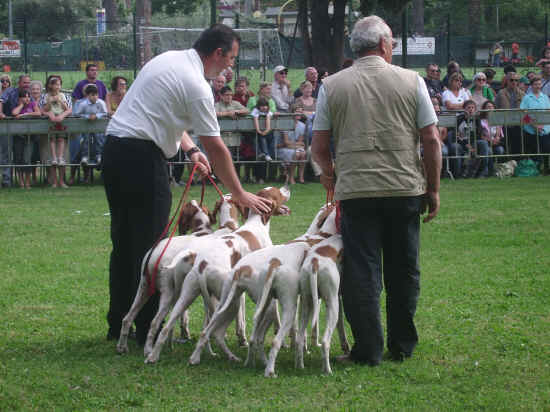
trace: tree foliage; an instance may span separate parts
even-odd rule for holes
[[[204,0],[151,0],[152,8],[153,13],[162,12],[170,16],[177,14],[190,14],[194,12],[198,7],[203,5],[207,6],[209,4]]]

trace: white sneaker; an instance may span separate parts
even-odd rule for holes
[[[58,164],[61,166],[67,165],[66,164],[65,159],[63,157],[59,157],[57,160]]]
[[[97,155],[99,156],[96,156],[96,163],[97,165],[101,164],[102,157],[101,156],[101,155]]]
[[[89,162],[89,160],[87,156],[83,156],[80,163],[81,163],[81,165],[87,166]]]
[[[265,154],[265,160],[269,162],[273,160],[272,159],[271,156],[267,154],[266,156]]]
[[[51,161],[51,165],[54,166],[58,165],[58,161],[57,158],[53,157],[52,157]]]

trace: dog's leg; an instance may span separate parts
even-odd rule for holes
[[[229,349],[225,343],[224,337],[227,327],[238,311],[239,298],[234,294],[230,294],[227,298],[228,300],[218,307],[207,326],[203,330],[193,353],[189,359],[189,364],[194,365],[200,363],[200,357],[204,346],[208,344],[210,337],[213,333],[222,349],[226,353],[230,360],[239,360]]]
[[[308,294],[302,291],[300,302],[300,320],[295,352],[295,367],[302,369],[304,368],[304,348],[306,341],[306,335],[307,327],[311,319],[312,313],[311,295]]]
[[[200,293],[200,289],[195,275],[192,271],[186,278],[182,287],[181,294],[176,303],[171,313],[168,321],[160,333],[154,346],[152,351],[145,360],[145,363],[154,363],[158,361],[162,348],[168,337],[170,331],[177,321],[177,320],[182,314],[198,296]]]
[[[189,317],[188,310],[185,310],[181,318],[180,327],[180,334],[181,338],[180,338],[179,342],[184,343],[189,340],[191,339],[191,337],[189,327]]]
[[[243,293],[240,298],[240,300],[237,318],[236,325],[236,333],[240,347],[247,347],[248,345],[246,334],[246,320],[245,316],[246,310],[246,303],[245,299],[246,295]]]
[[[130,310],[123,319],[120,334],[119,340],[117,345],[117,349],[118,353],[122,354],[128,352],[128,343],[127,345],[129,331],[131,326],[140,310],[145,305],[149,298],[148,289],[148,283],[145,277],[142,275],[136,296]]]
[[[330,363],[330,347],[332,335],[337,324],[339,315],[338,313],[339,309],[338,298],[337,292],[330,295],[326,300],[326,325],[325,332],[322,339],[322,345],[323,367],[324,373],[328,374],[332,374]]]
[[[173,297],[174,289],[169,287],[160,295],[159,306],[157,313],[153,319],[151,323],[144,348],[144,356],[146,357],[152,352],[153,348],[154,340],[161,325],[173,302]]]
[[[280,281],[285,283],[284,292],[283,296],[280,292],[282,288],[278,288],[277,292],[283,313],[281,325],[281,328],[273,340],[272,345],[264,375],[266,377],[276,377],[275,370],[275,364],[278,353],[284,340],[288,334],[294,322],[297,308],[298,287],[297,283],[292,285],[293,281],[286,282],[287,278],[286,276]]]

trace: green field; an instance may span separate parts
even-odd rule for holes
[[[72,90],[77,82],[85,78],[85,72],[81,71],[63,71],[59,72],[34,72],[30,73],[32,80],[39,80],[45,83],[48,75],[54,74],[58,74],[62,76],[64,90]],[[98,78],[106,84],[109,90],[111,79],[116,76],[122,75],[132,82],[134,78],[134,74],[133,70],[107,70],[99,72]],[[240,76],[247,76],[251,82],[250,89],[257,94],[259,83],[264,80],[261,70],[248,70],[240,70]],[[290,69],[288,77],[294,90],[298,88],[300,84],[304,79],[304,70],[300,69]],[[462,69],[467,79],[472,79],[474,72],[474,68],[470,67],[465,67]],[[517,67],[518,73],[523,75],[529,71],[533,71],[537,72],[541,70],[537,68]],[[272,70],[267,70],[265,77],[266,81],[273,82],[273,75]],[[15,86],[17,77],[22,73],[14,72],[10,74],[12,81]],[[502,68],[497,68],[496,80],[500,80],[503,74]],[[425,76],[425,68],[412,68],[424,76]],[[446,67],[441,67],[442,71],[441,79],[445,76]],[[485,68],[478,67],[475,71],[481,71]]]
[[[433,222],[422,226],[422,287],[417,316],[420,343],[413,357],[401,364],[386,361],[376,368],[333,364],[334,376],[321,376],[321,355],[318,347],[305,357],[305,370],[294,370],[294,355],[290,349],[282,349],[277,362],[278,379],[265,379],[261,368],[252,369],[204,354],[200,366],[189,367],[186,362],[193,349],[193,344],[177,345],[173,351],[165,348],[157,365],[144,365],[142,351],[131,341],[129,355],[117,355],[114,342],[105,340],[108,299],[109,216],[102,186],[74,186],[67,190],[44,188],[0,190],[0,287],[2,291],[0,337],[0,410],[108,411],[133,410],[317,410],[550,411],[550,317],[548,307],[550,292],[550,241],[550,177],[525,178],[443,181],[441,194],[442,204],[440,216]],[[281,243],[302,234],[326,196],[319,184],[292,186],[291,216],[273,218],[271,230],[274,243]],[[197,301],[191,308],[191,332],[197,337],[202,321],[202,302]],[[228,335],[230,349],[243,358],[246,350],[239,348],[231,325]],[[250,332],[254,304],[247,300],[247,323]],[[332,350],[334,357],[341,352],[335,335]],[[212,206],[216,193],[209,189],[206,202]],[[191,197],[199,198],[199,188],[193,187]],[[179,187],[174,192],[174,204],[181,194]],[[250,184],[247,189],[257,191],[260,186]]]

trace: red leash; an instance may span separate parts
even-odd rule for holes
[[[195,164],[193,167],[179,203],[174,214],[158,239],[155,243],[145,262],[145,272],[149,282],[149,297],[155,293],[156,286],[156,279],[158,271],[158,266],[171,240],[181,218],[183,211],[182,205],[189,191],[194,174],[199,164]],[[151,274],[149,274],[148,266],[150,258],[156,248],[160,242],[165,236],[179,211],[179,215],[176,224],[173,229],[165,246],[157,260]]]
[[[149,296],[154,295],[156,288],[156,279],[160,262],[172,239],[180,221],[184,210],[181,207],[189,191],[193,178],[195,172],[199,164],[195,164],[191,172],[179,203],[174,214],[159,238],[155,243],[150,254],[148,255],[145,266],[146,275],[149,281]],[[179,210],[179,216],[160,255],[155,263],[152,274],[149,275],[148,266],[150,258],[154,250],[167,233],[177,214]],[[223,194],[210,175],[207,175],[216,190],[223,200]],[[201,193],[201,197],[200,206],[202,207],[205,191],[206,183],[204,178]]]

